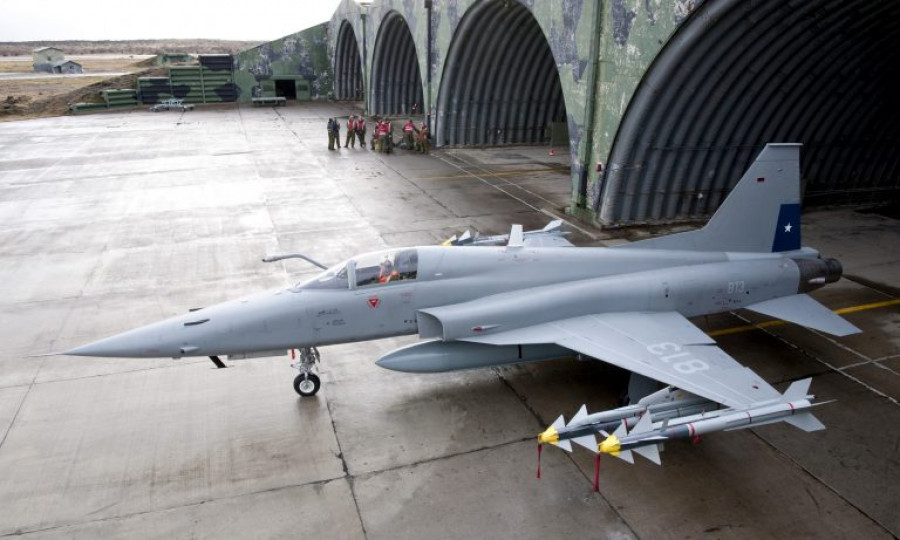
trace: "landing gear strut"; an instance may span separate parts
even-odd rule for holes
[[[312,372],[316,363],[320,361],[320,355],[318,351],[315,347],[304,347],[299,350],[299,360],[291,365],[291,367],[298,370],[299,374],[294,380],[293,385],[296,392],[303,397],[307,397],[315,395],[319,390],[321,385],[320,378]]]

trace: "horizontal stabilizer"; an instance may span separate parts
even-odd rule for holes
[[[634,452],[642,456],[658,465],[661,465],[661,461],[658,448],[656,444],[635,448],[633,450]]]
[[[746,309],[759,313],[840,337],[860,333],[859,329],[815,300],[804,293],[790,296],[778,298],[747,306]]]
[[[596,438],[592,433],[587,435],[571,439],[571,442],[575,443],[579,445],[592,451],[595,451],[597,447],[597,442]]]
[[[805,412],[803,413],[785,418],[785,422],[786,422],[804,431],[809,432],[822,430],[826,428],[824,424],[815,417],[812,413]]]

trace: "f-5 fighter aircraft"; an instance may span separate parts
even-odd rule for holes
[[[755,373],[739,364],[687,319],[698,316],[747,309],[841,337],[859,330],[805,294],[842,277],[841,263],[801,246],[799,144],[768,144],[705,227],[698,230],[654,238],[611,248],[575,247],[551,229],[527,234],[514,225],[505,246],[491,240],[453,242],[454,247],[428,246],[393,249],[360,255],[323,271],[320,275],[290,288],[271,291],[197,310],[67,351],[69,355],[116,357],[169,357],[208,356],[221,366],[220,356],[239,358],[282,355],[290,348],[300,351],[294,388],[302,397],[316,394],[321,382],[314,372],[319,346],[418,333],[423,341],[395,350],[375,361],[381,367],[404,372],[442,372],[580,355],[601,360],[739,412],[766,403],[789,401]],[[641,424],[641,434],[653,427]]]

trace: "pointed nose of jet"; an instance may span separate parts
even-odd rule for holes
[[[311,340],[301,317],[306,305],[299,302],[299,295],[278,290],[264,292],[197,310],[72,349],[62,354],[77,356],[144,358],[189,357],[236,354],[287,349],[306,345]]]
[[[166,325],[166,321],[133,330],[68,350],[62,354],[76,356],[149,358],[153,357],[176,356],[185,355],[198,348],[185,345],[167,344],[162,341]]]

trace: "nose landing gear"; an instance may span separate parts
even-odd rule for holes
[[[315,347],[304,347],[299,350],[299,360],[291,365],[291,367],[298,370],[299,374],[294,380],[293,385],[296,392],[303,397],[307,397],[315,395],[319,390],[321,385],[320,378],[312,372],[315,368],[315,364],[320,361],[320,355],[318,351]]]

